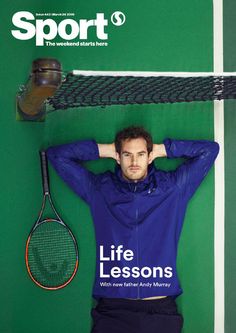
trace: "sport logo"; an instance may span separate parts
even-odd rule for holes
[[[120,26],[124,24],[126,19],[125,15],[121,12],[119,11],[117,11],[113,13],[111,17],[111,20],[114,25],[119,26]]]
[[[47,41],[51,41],[59,35],[62,39],[67,40],[72,40],[79,37],[79,40],[88,40],[88,31],[91,27],[95,27],[96,35],[98,39],[103,40],[108,40],[108,33],[105,31],[108,25],[108,21],[109,20],[105,19],[104,13],[97,13],[95,19],[88,20],[86,19],[81,19],[78,21],[70,18],[70,19],[67,18],[58,23],[52,18],[42,19],[35,19],[35,16],[31,12],[25,11],[21,11],[14,14],[12,18],[12,22],[15,27],[19,29],[15,30],[11,30],[12,35],[17,39],[22,40],[27,40],[31,39],[35,37],[37,46],[42,46],[45,44],[45,40]],[[124,24],[126,18],[124,14],[119,11],[115,11],[111,16],[111,21],[114,25],[119,26]],[[29,22],[34,21],[36,22]]]

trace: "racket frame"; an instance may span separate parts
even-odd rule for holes
[[[40,151],[41,168],[42,176],[43,198],[41,209],[37,220],[33,226],[31,230],[27,239],[26,245],[25,256],[26,267],[29,275],[32,280],[36,284],[40,287],[47,290],[56,290],[60,289],[64,287],[70,283],[74,277],[77,271],[78,267],[78,248],[77,243],[75,237],[70,229],[63,221],[60,217],[55,208],[50,194],[49,181],[48,165],[47,161],[46,152],[44,151]],[[53,287],[48,287],[41,284],[34,278],[31,272],[30,267],[28,260],[28,250],[31,237],[37,227],[44,223],[49,223],[51,222],[58,223],[65,227],[69,233],[73,241],[75,247],[76,259],[75,267],[73,272],[70,278],[63,284],[59,286]],[[47,199],[50,205],[50,206],[56,217],[57,218],[47,218],[41,220],[46,203]]]

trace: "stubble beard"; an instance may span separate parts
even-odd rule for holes
[[[147,173],[147,169],[146,171],[141,173],[141,175],[137,175],[135,172],[133,173],[129,171],[125,172],[125,174],[122,170],[122,174],[123,178],[129,181],[134,182],[142,181],[145,177],[146,179]],[[139,170],[142,171],[144,170]]]

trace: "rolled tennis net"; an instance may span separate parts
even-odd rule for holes
[[[47,113],[62,109],[88,107],[98,106],[102,107],[114,105],[150,104],[188,102],[236,99],[236,77],[235,73],[190,72],[141,72],[83,71],[76,70],[69,72],[62,71],[60,62],[57,59],[47,58],[33,60],[31,74],[26,84],[21,86],[17,95],[17,119],[34,121],[43,120],[46,112]]]
[[[108,72],[74,71],[67,74],[61,85],[54,95],[47,100],[49,112],[54,110],[78,107],[116,105],[137,104],[189,102],[198,101],[207,101],[229,99],[236,99],[236,76],[228,73],[224,74],[202,73],[168,73],[146,72]]]

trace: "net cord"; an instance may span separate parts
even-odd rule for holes
[[[167,76],[174,77],[197,77],[218,76],[235,76],[236,72],[168,72],[136,71],[103,71],[83,70],[74,70],[66,73],[71,74],[77,76],[81,75],[86,76],[124,76],[145,77],[153,77],[164,76],[169,77]]]

